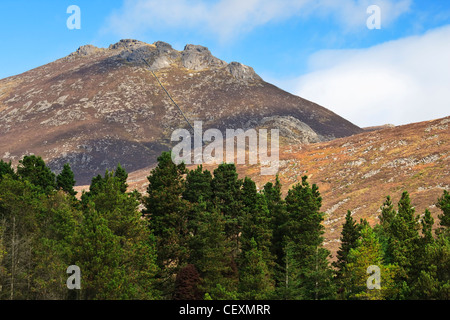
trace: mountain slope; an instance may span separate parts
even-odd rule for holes
[[[70,163],[76,174],[77,184],[88,184],[93,176],[113,168],[120,162],[127,171],[132,172],[155,164],[157,156],[174,145],[170,140],[172,132],[176,129],[189,127],[179,109],[174,106],[150,70],[152,70],[178,104],[189,121],[202,120],[204,129],[216,128],[221,130],[267,126],[283,129],[290,126],[282,140],[286,143],[309,143],[329,140],[360,133],[361,129],[323,107],[288,93],[262,80],[251,68],[235,62],[229,64],[213,56],[206,47],[187,45],[183,51],[174,50],[170,45],[162,42],[148,44],[134,40],[122,40],[106,49],[85,45],[69,56],[19,75],[0,80],[0,158],[16,163],[26,154],[40,154],[53,170],[59,171],[65,163]]]
[[[326,212],[325,227],[326,246],[334,255],[338,248],[341,229],[347,210],[351,210],[358,223],[361,218],[367,219],[372,225],[378,221],[379,209],[388,194],[396,205],[403,191],[408,191],[417,214],[422,214],[428,208],[438,223],[437,214],[441,212],[435,205],[436,201],[442,194],[444,189],[450,191],[450,117],[363,133],[348,137],[308,145],[302,144],[283,146],[280,151],[280,166],[278,174],[283,186],[284,196],[292,186],[300,182],[302,176],[308,175],[310,183],[318,184],[323,200],[322,210]],[[260,189],[265,183],[274,181],[274,176],[261,176],[259,165],[236,165],[241,178],[250,175]],[[147,177],[151,167],[129,174],[131,190],[135,188],[144,193],[147,185]],[[212,172],[216,166],[204,164],[204,168]]]

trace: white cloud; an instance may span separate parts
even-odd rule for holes
[[[154,0],[125,0],[123,8],[110,16],[103,31],[113,32],[122,36],[129,36],[148,30],[164,30],[168,28],[188,30],[194,30],[212,35],[223,41],[232,39],[238,35],[247,33],[257,27],[273,21],[279,21],[293,17],[306,18],[312,15],[328,19],[331,15],[344,29],[350,30],[356,28],[363,29],[366,24],[367,15],[366,11],[367,7],[373,4],[379,5],[382,11],[383,24],[389,24],[401,15],[409,10],[412,0],[275,0],[220,0],[216,1],[198,0],[172,0],[168,1]]]
[[[312,56],[310,66],[313,71],[292,81],[289,86],[291,92],[324,106],[360,126],[366,126],[389,123],[400,124],[423,121],[450,115],[450,25],[429,32],[421,36],[415,36],[389,42],[366,49],[322,51]]]

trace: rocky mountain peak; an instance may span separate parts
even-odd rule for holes
[[[72,56],[76,55],[81,56],[88,56],[99,52],[103,50],[93,45],[87,44],[89,45],[84,45],[79,47],[75,52],[70,55]]]
[[[185,68],[196,71],[200,71],[208,68],[215,69],[221,68],[227,66],[227,63],[217,58],[212,55],[208,48],[198,45],[187,44],[181,54],[182,64]]]
[[[82,46],[69,56],[70,60],[76,57],[86,57],[98,53],[105,52],[110,56],[118,58],[132,64],[146,66],[145,60],[153,71],[175,66],[193,71],[217,70],[222,69],[226,70],[236,80],[241,83],[253,82],[262,80],[256,73],[253,68],[238,62],[231,62],[230,64],[214,56],[208,48],[200,45],[188,44],[185,46],[183,51],[177,51],[168,43],[161,41],[150,44],[137,40],[131,39],[123,39],[118,42],[110,45],[108,49],[104,49],[91,45],[86,45]]]
[[[256,73],[253,68],[242,64],[238,62],[232,62],[227,66],[228,70],[234,78],[238,80],[243,81],[261,80],[261,79]]]

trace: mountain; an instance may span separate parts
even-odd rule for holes
[[[285,196],[291,187],[301,181],[302,176],[307,175],[310,183],[317,184],[323,199],[322,211],[326,213],[325,226],[325,244],[334,256],[338,248],[341,230],[347,210],[351,210],[356,220],[366,219],[373,225],[377,222],[381,205],[389,194],[396,205],[403,191],[408,191],[417,214],[423,215],[425,209],[429,209],[438,224],[437,215],[442,212],[435,206],[437,198],[442,196],[443,190],[450,190],[450,116],[446,118],[366,132],[330,141],[310,144],[295,144],[282,146],[279,151],[280,157],[279,177],[283,186],[282,190]],[[241,178],[248,176],[252,178],[260,189],[268,182],[274,182],[275,177],[260,175],[259,165],[236,165]],[[130,173],[130,187],[145,193],[149,168]],[[204,165],[205,169],[212,171],[216,168],[212,165]]]
[[[186,128],[195,121],[202,120],[204,130],[211,128],[220,129],[279,128],[283,144],[302,144],[322,142],[357,134],[363,130],[323,107],[277,88],[261,79],[252,68],[237,62],[228,63],[213,56],[205,46],[187,45],[183,51],[174,50],[169,44],[162,42],[149,44],[135,40],[123,40],[106,48],[100,48],[90,45],[83,46],[66,57],[16,76],[0,80],[0,159],[16,163],[25,155],[34,154],[42,156],[52,169],[58,173],[66,162],[71,165],[79,185],[89,184],[91,178],[117,166],[119,162],[129,173],[154,165],[161,152],[172,148],[171,135],[175,129]],[[178,106],[172,102],[165,90],[169,93]]]

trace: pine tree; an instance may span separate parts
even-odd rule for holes
[[[433,235],[433,230],[434,220],[429,210],[427,208],[421,221],[422,229],[422,245],[425,245],[430,243],[434,240]]]
[[[12,178],[16,179],[17,177],[13,168],[12,165],[11,161],[8,163],[7,163],[2,160],[0,160],[0,183],[1,181],[3,176],[7,174],[11,176]]]
[[[264,195],[257,192],[256,183],[247,177],[244,180],[242,190],[242,202],[243,206],[242,213],[242,229],[240,240],[241,246],[241,255],[245,255],[246,251],[252,249],[252,242],[255,241],[257,246],[257,250],[261,252],[263,260],[271,277],[273,276],[274,268],[274,257],[271,252],[272,238],[271,222],[270,215]]]
[[[86,298],[93,299],[146,299],[158,297],[154,284],[154,278],[157,271],[156,260],[156,253],[153,236],[150,231],[148,220],[143,218],[138,209],[139,203],[134,193],[123,193],[123,181],[110,173],[106,173],[102,183],[96,194],[90,196],[89,202],[84,209],[84,220],[77,241],[77,249],[74,259],[85,273],[88,280],[84,293]]]
[[[238,279],[238,273],[231,253],[233,249],[225,234],[225,220],[222,214],[217,208],[208,206],[208,204],[200,198],[198,204],[195,204],[196,218],[195,222],[196,226],[196,233],[189,238],[189,244],[190,252],[189,263],[194,264],[198,270],[202,279],[201,288],[211,299],[236,299]]]
[[[239,278],[240,299],[247,300],[251,300],[255,299],[258,300],[267,299],[274,290],[274,284],[271,272],[270,271],[264,258],[262,250],[258,248],[257,242],[252,238],[249,243],[248,246],[242,253],[240,265]]]
[[[242,190],[242,201],[243,205],[242,214],[242,231],[240,239],[241,247],[238,266],[239,265],[240,279],[246,279],[245,282],[241,282],[241,291],[248,292],[246,298],[255,297],[255,293],[251,294],[255,288],[251,285],[247,289],[244,283],[250,283],[255,275],[245,273],[255,271],[251,268],[258,268],[264,272],[264,284],[260,284],[265,288],[261,295],[267,295],[269,290],[273,288],[272,280],[274,273],[274,257],[271,251],[272,238],[271,221],[265,196],[257,192],[256,183],[247,177],[244,180]],[[263,279],[257,280],[262,281]]]
[[[214,172],[214,176],[211,183],[212,187],[214,202],[217,207],[223,213],[225,220],[225,230],[227,238],[234,243],[233,257],[236,258],[239,250],[239,235],[242,224],[242,203],[241,194],[242,180],[238,179],[238,175],[236,171],[236,166],[233,164],[221,164]]]
[[[340,287],[340,291],[344,290],[342,282],[346,267],[349,261],[348,257],[351,250],[356,248],[358,239],[360,238],[360,229],[358,225],[354,219],[353,219],[351,211],[349,210],[346,215],[345,220],[341,234],[341,245],[337,253],[337,260],[332,264],[336,269],[336,279]]]
[[[400,294],[404,297],[410,297],[410,292],[409,291],[412,284],[418,275],[419,269],[416,263],[419,252],[419,230],[420,226],[418,221],[419,217],[415,215],[415,209],[412,207],[408,192],[404,191],[399,201],[397,214],[395,216],[392,220],[390,227],[389,254],[392,258],[392,263],[397,264],[400,268],[399,278],[396,280],[402,284],[403,289]]]
[[[380,223],[385,229],[388,229],[394,218],[396,214],[396,212],[390,196],[386,196],[386,200],[380,208],[381,212],[380,217],[379,215]]]
[[[114,173],[114,177],[117,178],[120,183],[120,190],[122,193],[126,193],[128,188],[127,180],[128,178],[128,174],[124,168],[122,167],[120,163],[119,163]]]
[[[331,282],[332,278],[332,271],[327,260],[329,256],[329,251],[322,247],[324,229],[322,222],[324,218],[324,214],[320,211],[322,200],[318,188],[315,184],[310,187],[306,176],[302,178],[302,182],[290,189],[286,198],[287,211],[289,215],[287,242],[287,260],[290,264],[291,274],[296,273],[295,278],[295,282],[288,285],[294,288],[291,291],[294,296],[290,298],[311,299],[328,299],[334,295],[334,289]]]
[[[78,193],[72,188],[74,187],[76,182],[74,178],[74,174],[69,164],[65,164],[60,174],[56,176],[56,185],[57,189],[61,189],[69,194],[73,196],[74,196]]]
[[[25,156],[19,163],[17,170],[17,174],[23,179],[27,180],[47,193],[55,189],[56,186],[55,175],[46,165],[44,161],[41,157],[37,157],[33,155],[31,156]]]
[[[448,234],[450,233],[450,193],[446,190],[444,190],[442,197],[438,199],[437,206],[437,207],[441,209],[442,213],[438,217],[440,220],[440,232]]]
[[[277,286],[282,285],[285,281],[285,274],[284,270],[285,264],[285,238],[287,234],[287,225],[289,218],[288,214],[286,210],[286,205],[281,192],[281,184],[278,176],[277,175],[275,185],[269,181],[264,187],[262,192],[266,200],[270,218],[270,228],[272,232],[272,240],[271,251],[275,261],[274,270],[274,276]]]
[[[66,285],[67,275],[65,271],[67,267],[73,264],[72,258],[74,245],[73,240],[76,236],[82,219],[82,214],[74,207],[73,196],[61,191],[48,196],[44,201],[42,210],[37,216],[39,226],[39,230],[35,232],[35,238],[33,242],[33,266],[30,279],[30,284],[33,294],[33,299],[43,300],[50,299],[64,299],[68,298],[68,291]]]
[[[183,193],[183,199],[184,199],[192,203],[198,203],[201,196],[205,202],[211,203],[212,197],[212,191],[211,187],[212,177],[211,173],[207,170],[203,170],[202,164],[194,170],[188,170],[186,177],[186,185],[185,189]]]
[[[380,224],[378,224],[374,227],[374,231],[379,239],[384,253],[384,261],[387,263],[392,263],[393,259],[392,254],[390,249],[392,246],[391,242],[393,238],[392,237],[392,233],[391,226],[392,222],[396,215],[396,212],[390,196],[387,196],[385,201],[381,207],[380,206],[381,213],[378,218],[379,218]]]
[[[348,264],[345,269],[345,274],[344,281],[346,288],[347,294],[350,299],[378,300],[385,299],[395,296],[396,290],[393,279],[396,275],[397,269],[395,266],[383,264],[383,255],[382,248],[375,233],[369,225],[363,225],[361,231],[361,235],[357,242],[357,246],[350,250],[348,257]],[[380,272],[380,289],[372,289],[368,288],[367,283],[369,276],[367,272],[369,266],[375,266],[379,268]]]
[[[190,209],[189,204],[186,200],[182,199],[182,195],[185,189],[185,181],[183,175],[187,172],[183,163],[177,165],[173,163],[170,153],[164,152],[158,159],[158,163],[157,168],[153,169],[148,177],[149,184],[147,190],[147,196],[143,197],[143,203],[145,207],[142,213],[150,219],[150,227],[156,239],[157,261],[161,271],[160,278],[165,287],[160,290],[164,290],[164,295],[173,296],[174,284],[173,278],[181,267],[186,262],[189,255],[187,243],[188,238],[187,219],[187,215]]]

